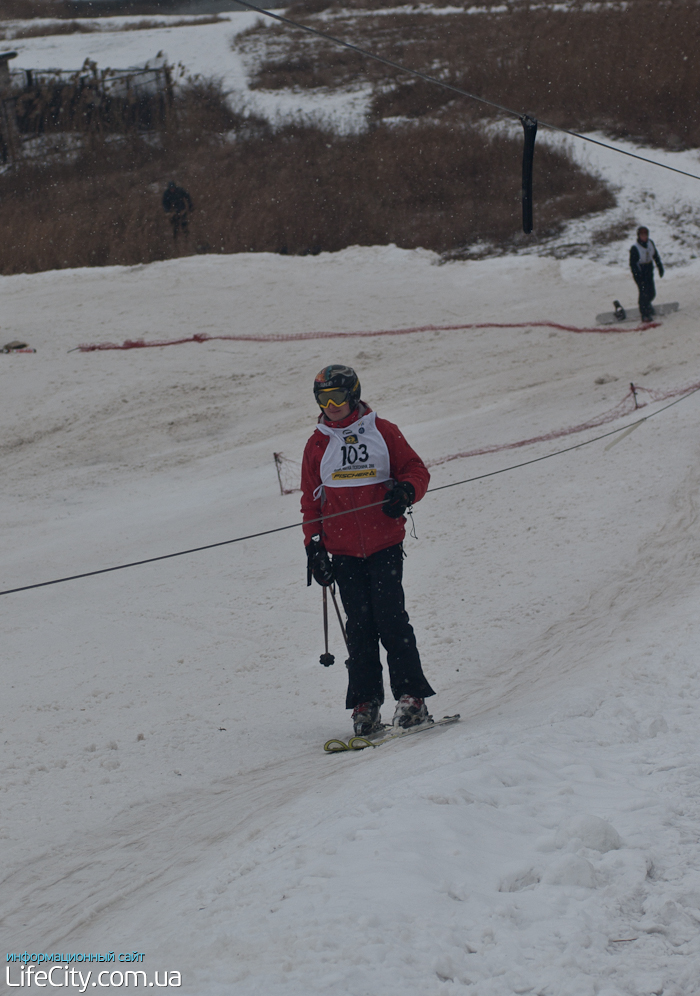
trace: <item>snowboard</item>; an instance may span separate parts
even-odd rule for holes
[[[630,321],[639,322],[642,318],[638,307],[622,308],[616,300],[615,305],[615,311],[602,313],[598,314],[595,320],[596,324],[601,325],[614,324],[625,321]],[[671,302],[669,303],[653,305],[656,318],[675,312],[679,309],[679,302]]]
[[[324,744],[324,751],[331,753],[362,750],[371,747],[376,747],[388,742],[421,733],[444,726],[456,723],[460,720],[460,713],[437,720],[431,720],[418,725],[406,728],[398,728],[391,725],[384,725],[372,733],[365,736],[353,736],[347,742],[340,739],[331,739]]]

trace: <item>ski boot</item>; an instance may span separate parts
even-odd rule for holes
[[[365,736],[382,728],[380,713],[380,703],[376,700],[373,700],[356,705],[352,713],[352,718],[355,736]]]
[[[405,728],[431,721],[424,699],[405,694],[401,696],[397,703],[393,719],[393,726]]]
[[[616,320],[620,321],[624,321],[626,318],[626,312],[624,308],[618,300],[613,301],[614,308],[614,312]]]

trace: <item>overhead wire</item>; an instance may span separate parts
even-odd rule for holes
[[[237,0],[241,5],[253,11],[317,36],[383,64],[448,90],[499,110],[520,120],[528,116],[525,112],[520,112],[454,85],[372,52],[325,32],[271,11],[259,7],[247,0]],[[580,133],[537,119],[537,124],[553,131],[591,143],[618,153],[700,181],[700,176],[678,168],[629,151]]]
[[[187,555],[266,536],[293,529],[379,506],[383,504],[383,500],[352,509],[323,516],[303,522],[297,522],[250,534],[167,554],[51,580],[0,591],[0,596],[58,584],[117,571]],[[425,493],[434,493],[454,487],[472,483],[541,462],[586,446],[618,433],[623,433],[658,415],[691,396],[700,390],[698,386],[656,411],[633,422],[560,450],[466,479],[431,488]]]

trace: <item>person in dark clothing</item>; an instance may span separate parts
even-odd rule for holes
[[[381,727],[380,709],[384,696],[379,640],[386,650],[391,689],[397,702],[392,724],[400,727],[414,726],[429,720],[425,699],[435,693],[424,675],[414,633],[406,611],[402,581],[406,511],[426,494],[430,476],[422,460],[406,441],[397,426],[377,416],[360,397],[360,382],[354,370],[341,364],[324,367],[314,381],[314,394],[321,411],[316,428],[306,445],[302,467],[302,509],[309,576],[325,587],[337,581],[347,617],[348,673],[346,708],[351,709],[355,735],[366,735]]]
[[[650,321],[655,314],[652,303],[656,295],[654,279],[654,264],[656,264],[660,277],[664,276],[664,268],[655,245],[649,237],[649,231],[645,226],[637,229],[637,240],[630,250],[630,267],[635,281],[639,290],[639,307],[642,321]]]
[[[180,229],[186,237],[188,233],[188,216],[192,209],[192,202],[189,193],[183,188],[170,181],[163,194],[162,203],[164,211],[171,215],[170,219],[173,229],[173,236],[176,241]]]

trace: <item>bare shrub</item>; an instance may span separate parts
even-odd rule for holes
[[[167,133],[169,141],[179,144],[191,140],[196,144],[203,140],[212,140],[233,130],[240,130],[243,126],[245,119],[239,114],[233,111],[225,98],[220,81],[216,79],[195,77],[187,81],[175,91],[173,113],[170,118],[170,128]],[[258,120],[257,126],[263,126]]]

